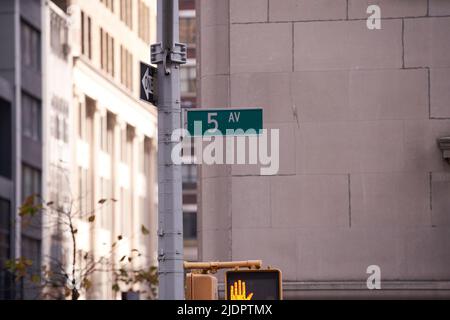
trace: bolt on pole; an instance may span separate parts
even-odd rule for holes
[[[157,85],[158,131],[158,219],[159,226],[158,233],[159,288],[159,298],[163,300],[184,300],[183,240],[182,209],[182,192],[181,165],[174,165],[171,158],[172,149],[179,142],[170,140],[173,130],[180,128],[181,111],[180,98],[180,86],[179,75],[180,65],[186,62],[186,46],[179,43],[179,26],[178,0],[158,0],[158,39],[159,43],[152,45],[152,63],[158,64]]]

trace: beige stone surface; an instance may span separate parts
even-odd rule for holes
[[[232,177],[232,184],[233,199],[232,206],[232,224],[233,228],[267,228],[271,226],[271,209],[270,205],[271,197],[270,178],[266,177]]]
[[[380,7],[382,20],[383,18],[402,17],[414,17],[425,16],[427,13],[427,1],[421,0],[349,0],[349,18],[367,18],[370,14],[366,13],[369,5],[377,5]]]
[[[201,222],[199,226],[201,231],[227,229],[231,227],[231,204],[229,202],[231,182],[229,178],[218,177],[216,178],[209,178],[201,180],[201,192],[202,206],[201,211],[202,213]]]
[[[297,228],[296,235],[298,260],[297,269],[297,279],[305,281],[330,281],[341,280],[366,281],[368,276],[366,272],[368,266],[376,264],[381,268],[381,275],[383,280],[394,279],[401,279],[403,273],[402,269],[406,254],[403,248],[405,241],[402,236],[399,229],[390,227],[380,228],[348,228],[323,227],[319,228]]]
[[[450,120],[413,120],[404,122],[404,146],[403,150],[404,156],[404,167],[406,171],[427,172],[437,171],[438,172],[445,171],[450,171],[450,166],[442,160],[442,153],[437,146],[437,138],[450,135]]]
[[[320,174],[326,173],[341,174],[353,172],[396,172],[403,171],[404,155],[401,151],[403,147],[403,136],[402,121],[355,121],[351,122],[334,122],[304,123],[297,134],[298,138],[297,146],[300,148],[298,152],[301,159],[296,163],[302,166],[297,168],[298,172]]]
[[[433,118],[450,118],[450,68],[438,68],[436,69],[431,69],[430,74],[430,93],[431,99],[430,116]]]
[[[423,69],[412,70],[390,69],[384,69],[382,70],[358,71],[350,73],[349,105],[355,119],[362,120],[406,119],[424,119],[428,118],[428,75],[427,70]]]
[[[421,173],[384,173],[362,174],[350,174],[350,181],[351,216],[352,226],[356,228],[401,227],[419,227],[431,226],[430,196],[430,187],[429,174],[425,172]]]
[[[309,23],[299,22],[294,24],[294,71],[315,70],[367,69],[390,68],[400,68],[402,64],[402,20],[389,20],[383,21],[383,29],[374,31],[368,29],[365,21],[347,21],[313,22]]]
[[[268,18],[268,0],[244,0],[246,1],[238,0],[230,0],[230,23],[237,23],[262,22],[266,22]]]
[[[300,175],[294,176],[276,177],[272,179],[271,188],[271,197],[272,227],[277,228],[296,228],[341,227],[345,227],[349,225],[349,214],[348,178],[347,175]]]
[[[197,15],[200,19],[199,18],[201,28],[208,26],[228,25],[229,21],[229,0],[198,0],[199,6],[197,9]]]
[[[227,108],[229,105],[229,76],[225,75],[208,75],[203,77],[199,80],[201,87],[201,95],[199,98],[199,103],[202,108]]]
[[[405,19],[404,32],[404,44],[405,48],[404,57],[406,67],[430,67],[434,68],[441,67],[450,67],[450,56],[448,53],[450,50],[450,38],[447,31],[450,30],[450,17],[441,17],[438,18]]]
[[[346,19],[346,0],[316,0],[312,1],[308,0],[269,0],[269,9],[270,21],[298,21],[321,20],[327,20]]]
[[[429,3],[429,11],[430,15],[435,16],[437,16],[450,15],[450,2],[446,0],[430,0]]]
[[[298,89],[295,86],[291,85],[292,73],[282,72],[284,73],[271,73],[260,72],[256,73],[245,73],[233,74],[231,77],[231,105],[234,107],[259,107],[263,108],[264,116],[264,121],[271,122],[286,122],[294,120],[292,95],[294,91]]]
[[[278,268],[282,270],[283,279],[296,279],[296,269],[299,262],[296,249],[295,230],[268,228],[249,228],[247,229],[233,229],[233,233],[232,256],[233,260],[238,260],[261,259],[265,266],[270,266],[273,268]]]
[[[450,172],[433,172],[430,177],[431,181],[431,196],[432,216],[431,214],[432,225],[440,228],[445,227],[445,228],[450,226],[450,197],[448,196],[450,193]]]
[[[230,30],[230,69],[232,74],[250,72],[282,72],[291,71],[292,67],[292,24],[288,23],[262,24],[231,25]]]
[[[262,259],[265,265],[282,268],[285,281],[366,281],[366,268],[373,264],[381,266],[382,279],[398,281],[406,287],[428,281],[440,283],[449,279],[450,250],[449,213],[450,167],[443,159],[435,139],[450,135],[449,102],[450,37],[450,17],[426,17],[426,1],[410,0],[375,0],[382,8],[382,30],[367,30],[365,18],[368,1],[349,0],[349,18],[359,20],[325,21],[346,19],[346,1],[287,1],[269,0],[269,22],[264,22],[265,7],[260,7],[247,15],[251,2],[232,1],[231,22],[227,27],[231,37],[215,42],[216,50],[230,50],[229,58],[225,53],[216,54],[231,63],[222,78],[213,79],[202,71],[202,99],[209,104],[222,101],[233,107],[262,107],[264,111],[264,125],[268,128],[281,128],[280,171],[277,176],[263,177],[258,175],[259,167],[230,166],[225,169],[204,169],[205,176],[223,178],[202,180],[201,206],[212,209],[201,214],[207,226],[213,226],[202,240],[207,258],[216,259],[227,257],[237,260]],[[430,0],[430,15],[448,15],[446,0]],[[227,202],[216,198],[225,189],[228,184]],[[203,64],[213,63],[207,59]]]
[[[201,67],[201,76],[212,75],[222,75],[229,74],[229,50],[223,45],[229,42],[229,34],[228,27],[220,25],[218,26],[207,26],[202,29],[201,39],[200,54],[202,60]]]

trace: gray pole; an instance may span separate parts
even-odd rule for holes
[[[181,165],[173,165],[170,152],[178,141],[171,141],[171,135],[174,129],[180,128],[180,117],[181,113],[179,72],[181,64],[186,62],[186,47],[178,43],[179,39],[179,27],[178,0],[158,0],[158,44],[152,45],[152,62],[158,64],[157,84],[158,88],[157,95],[158,121],[158,202],[159,211],[158,248],[159,274],[159,298],[165,300],[184,300],[183,240],[182,211],[182,192]]]

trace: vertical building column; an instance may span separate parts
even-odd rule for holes
[[[114,242],[117,241],[117,236],[122,234],[121,208],[123,199],[121,198],[120,185],[120,167],[122,147],[121,134],[125,124],[120,118],[116,117],[116,120],[114,128],[114,147],[112,161],[113,181],[112,179],[113,198],[119,201],[114,202],[113,224],[114,228],[112,241]],[[114,257],[115,260],[114,263],[117,261],[117,257]]]
[[[97,209],[98,207],[97,202],[100,198],[100,177],[97,170],[99,163],[98,150],[100,150],[101,124],[100,126],[101,118],[101,112],[96,104],[95,110],[92,116],[92,140],[87,142],[90,144],[91,156],[90,170],[91,180],[91,189],[90,191],[91,195],[92,209],[96,216],[102,213]],[[96,234],[96,230],[99,226],[99,220],[97,216],[93,223],[91,223],[91,249],[95,257],[97,254],[97,248],[95,238]]]
[[[141,146],[144,138],[143,134],[136,129],[135,128],[134,136],[132,140],[132,151],[130,167],[130,178],[131,206],[132,217],[131,242],[131,247],[140,250],[140,237],[141,233],[140,228],[142,224],[141,213],[141,209],[139,183],[140,176],[141,172],[140,167],[140,158],[142,154],[140,146]],[[137,259],[133,259],[133,267],[140,267],[137,265],[135,265]]]
[[[113,128],[113,148],[111,156],[111,198],[118,200],[112,203],[111,202],[112,210],[112,221],[111,240],[111,244],[118,241],[118,235],[121,234],[121,225],[120,214],[121,212],[119,179],[119,169],[121,146],[121,126],[120,120],[116,115]],[[113,268],[117,268],[118,254],[118,246],[115,246],[112,255],[110,263],[112,264]],[[114,291],[112,298],[116,298]]]
[[[156,138],[151,138],[150,161],[150,173],[147,179],[147,196],[148,194],[147,203],[148,213],[150,216],[150,226],[148,226],[150,229],[150,242],[148,256],[151,256],[151,265],[157,266],[158,264],[157,254],[158,242],[157,232],[158,218],[158,196],[157,183],[158,179],[157,174],[157,160],[158,144]]]
[[[90,236],[91,234],[90,244],[92,255],[95,260],[99,260],[101,251],[99,247],[102,244],[98,242],[99,232],[101,226],[101,222],[103,214],[103,210],[97,209],[101,206],[97,202],[102,198],[101,189],[101,177],[98,171],[98,169],[101,164],[100,162],[102,158],[99,155],[99,150],[101,150],[102,124],[101,126],[102,117],[106,112],[106,110],[101,108],[96,101],[95,109],[92,118],[92,140],[87,142],[90,143],[91,157],[91,165],[90,169],[91,181],[91,198],[93,214],[96,217],[94,221],[89,223],[90,225]],[[102,286],[102,273],[94,273],[92,279],[94,286],[93,285],[94,290],[91,290],[91,298],[98,299],[104,296],[104,289]]]
[[[15,227],[11,236],[15,240],[13,244],[14,246],[14,258],[19,258],[21,255],[21,218],[17,210],[14,209],[20,205],[21,197],[21,176],[22,172],[21,167],[22,152],[21,148],[22,144],[21,112],[22,108],[21,99],[21,48],[20,30],[21,30],[20,4],[20,0],[14,0],[14,44],[15,56],[16,56],[14,68],[15,88],[15,108],[13,108],[15,122],[12,127],[15,128],[13,135],[13,148],[14,152],[13,163],[13,179],[15,183],[14,197],[14,201],[11,202],[11,207],[14,213],[12,214],[13,218],[16,222]]]
[[[80,184],[79,168],[78,155],[78,147],[80,136],[80,121],[82,120],[80,117],[80,110],[84,105],[84,101],[82,93],[79,92],[78,88],[74,86],[73,93],[73,103],[72,107],[73,111],[73,123],[71,135],[69,140],[71,144],[72,148],[72,157],[71,162],[72,164],[71,173],[72,171],[70,185],[74,199],[70,199],[73,201],[82,195],[79,194]]]

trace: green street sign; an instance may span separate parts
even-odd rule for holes
[[[195,109],[187,111],[187,130],[191,136],[209,136],[232,135],[246,135],[259,134],[263,127],[263,110],[260,108],[250,108],[238,109],[227,108],[225,109]]]

